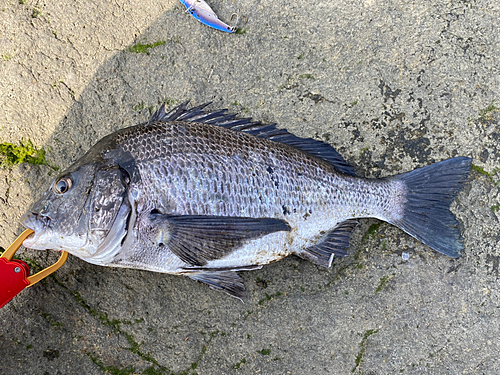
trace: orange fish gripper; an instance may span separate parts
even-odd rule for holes
[[[54,264],[34,275],[30,276],[30,270],[28,265],[22,260],[12,258],[23,242],[27,238],[34,233],[31,229],[27,229],[10,245],[0,257],[0,309],[25,288],[33,285],[58,269],[64,264],[68,256],[68,252],[63,252],[58,261]]]

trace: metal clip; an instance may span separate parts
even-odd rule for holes
[[[21,292],[24,288],[32,286],[58,269],[64,264],[68,256],[68,252],[62,252],[61,256],[56,263],[37,273],[35,275],[29,276],[30,271],[29,267],[25,262],[16,259],[12,260],[12,258],[22,244],[24,240],[34,233],[31,229],[27,229],[10,245],[0,257],[0,308],[10,301],[13,297]]]

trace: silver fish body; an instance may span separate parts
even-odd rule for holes
[[[23,243],[27,248],[64,250],[91,263],[106,266],[127,267],[188,276],[239,298],[245,289],[235,271],[254,269],[293,254],[325,267],[331,267],[333,257],[346,255],[350,234],[356,225],[355,218],[374,217],[394,224],[441,253],[457,257],[463,247],[455,218],[448,209],[465,180],[470,167],[470,158],[456,158],[386,179],[359,178],[334,149],[322,142],[297,138],[284,130],[228,115],[223,111],[205,113],[202,106],[188,110],[185,103],[166,114],[163,105],[148,123],[120,130],[102,139],[84,156],[59,176],[45,194],[21,220],[23,225],[34,230],[35,234]]]

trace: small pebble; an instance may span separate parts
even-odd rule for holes
[[[402,255],[403,260],[407,261],[409,258],[409,253],[405,251],[404,252],[403,250]]]

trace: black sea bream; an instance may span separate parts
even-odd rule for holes
[[[36,232],[23,243],[26,248],[64,250],[88,262],[103,266],[126,267],[188,276],[237,297],[242,297],[244,286],[235,271],[257,269],[264,265],[293,254],[323,267],[331,267],[333,258],[346,255],[350,235],[357,223],[356,218],[377,218],[395,225],[435,250],[452,257],[458,257],[463,247],[457,220],[448,208],[466,180],[472,159],[458,157],[395,176],[381,179],[368,179],[356,176],[353,170],[330,145],[310,139],[302,139],[274,126],[237,118],[224,111],[204,112],[205,105],[189,109],[185,103],[168,113],[161,107],[147,123],[123,129],[105,137],[56,179],[46,193],[22,218],[22,224]]]

